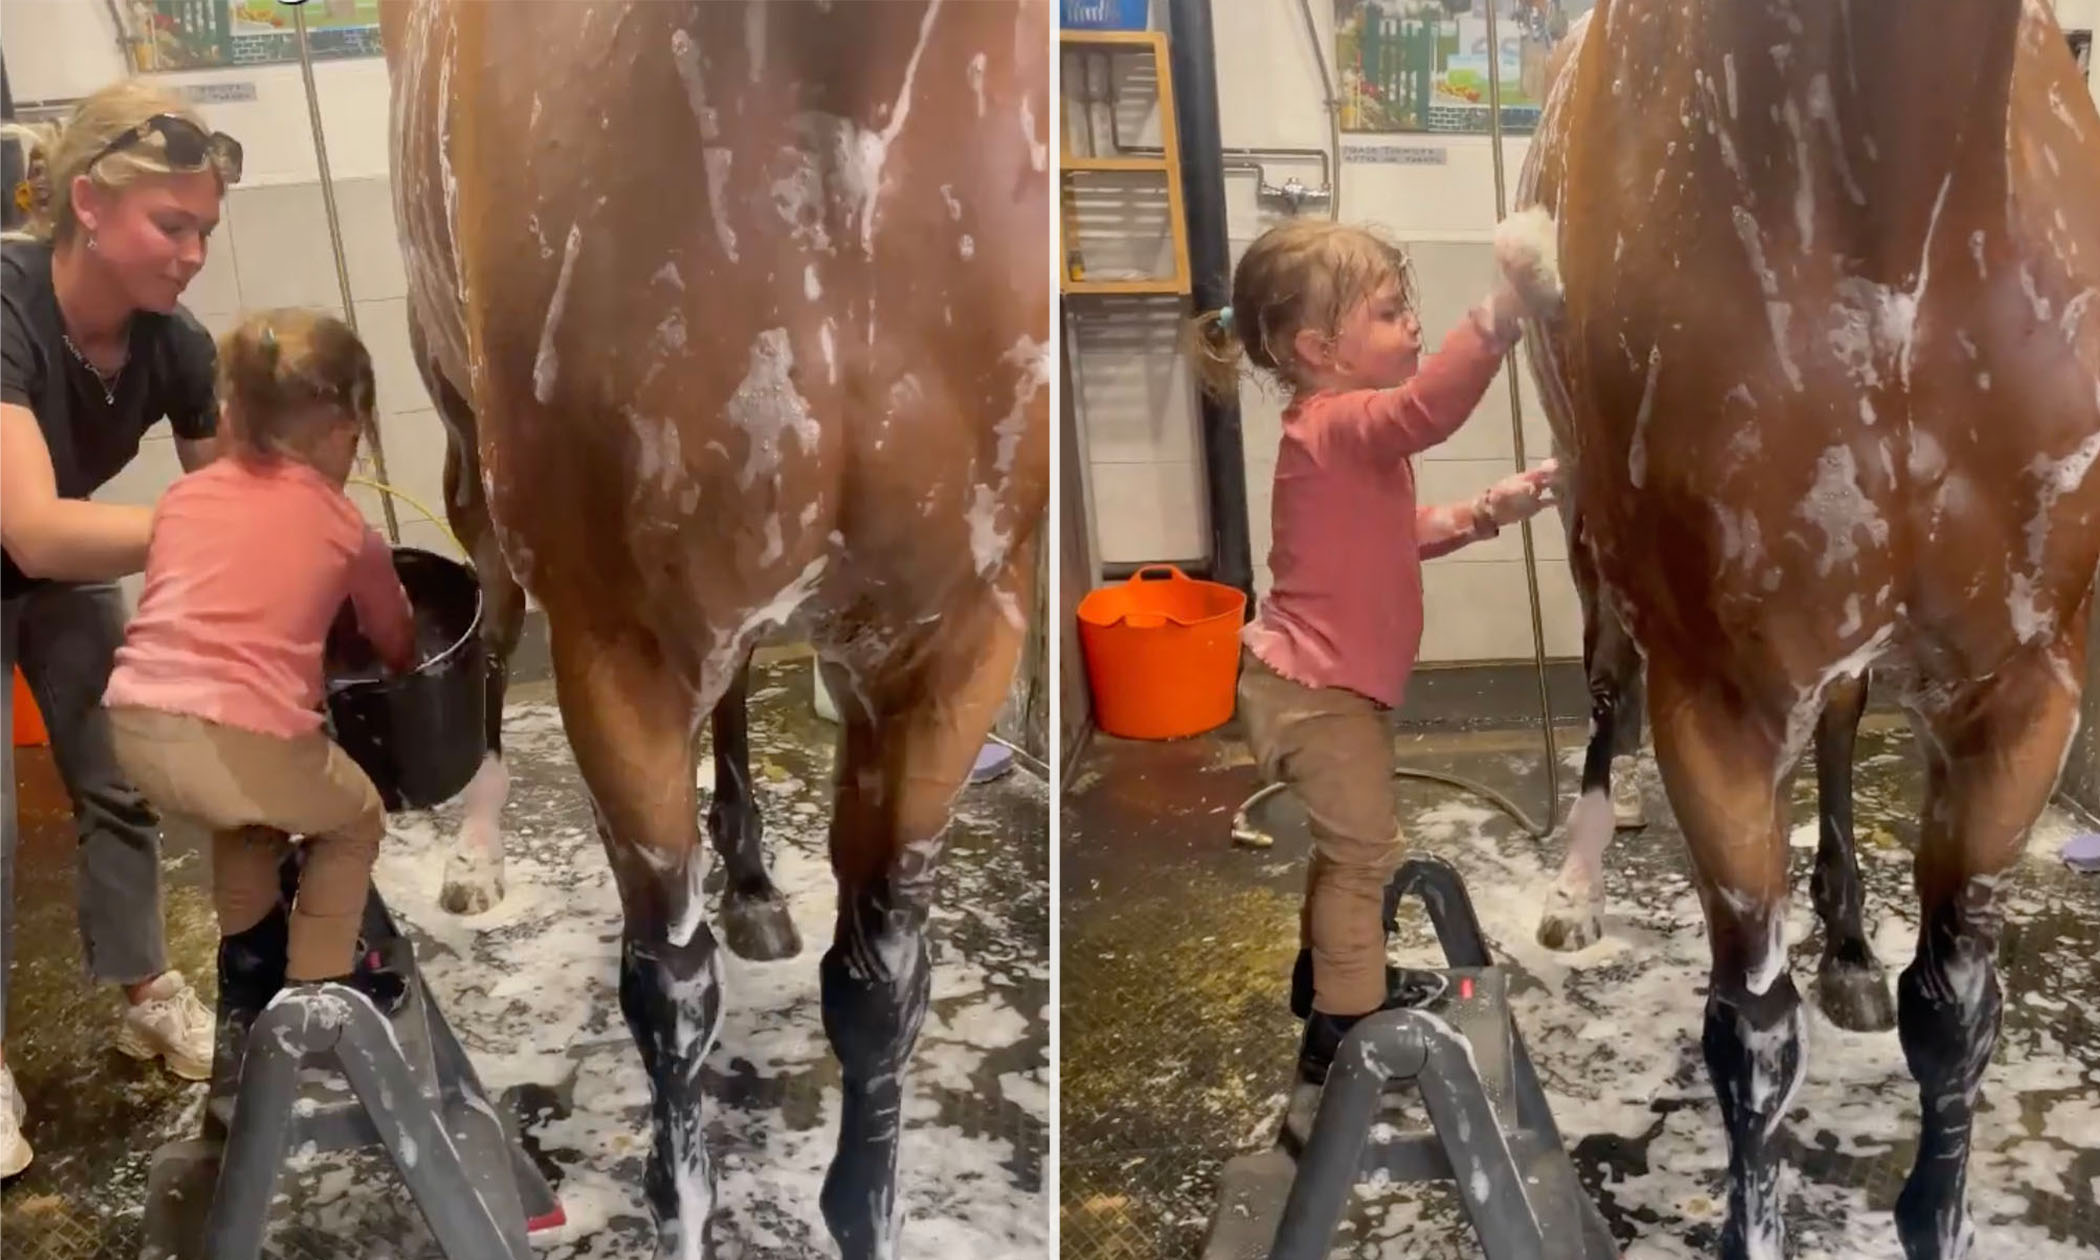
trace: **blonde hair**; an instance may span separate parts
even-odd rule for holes
[[[1231,397],[1237,394],[1243,359],[1290,389],[1304,386],[1294,343],[1298,332],[1310,329],[1332,338],[1349,312],[1373,298],[1389,282],[1399,283],[1403,307],[1415,303],[1411,271],[1403,249],[1368,228],[1318,220],[1295,220],[1270,229],[1249,246],[1234,273],[1230,312],[1212,311],[1195,318],[1191,326],[1201,384],[1214,397]]]
[[[98,185],[116,192],[145,177],[184,173],[167,161],[164,139],[157,135],[108,155],[87,171],[88,164],[119,136],[157,114],[175,115],[209,132],[201,115],[180,97],[144,79],[122,79],[82,99],[63,123],[0,124],[0,138],[16,139],[22,144],[27,190],[26,223],[9,236],[62,243],[79,227],[71,192],[74,180],[85,172]],[[214,167],[223,193],[227,180],[225,172]]]
[[[368,440],[375,424],[376,379],[368,350],[344,321],[320,312],[293,307],[253,313],[222,337],[218,344],[217,383],[227,422],[220,437],[228,452],[258,457],[285,456],[304,460],[314,438],[345,422],[355,422]]]

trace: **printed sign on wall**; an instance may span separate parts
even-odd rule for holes
[[[378,0],[306,0],[295,7],[276,0],[125,0],[126,15],[132,31],[134,68],[142,73],[284,63],[298,60],[294,7],[304,9],[311,57],[322,60],[380,56]]]
[[[1545,68],[1551,50],[1573,19],[1593,6],[1595,0],[1335,0],[1335,63],[1339,69],[1342,130],[1361,133],[1483,133],[1489,130],[1490,62],[1497,79],[1505,131],[1533,132],[1543,103]],[[1493,51],[1487,33],[1488,4],[1495,5],[1496,28]]]

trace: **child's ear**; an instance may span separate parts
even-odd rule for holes
[[[1324,370],[1330,366],[1331,348],[1329,339],[1314,329],[1300,329],[1293,338],[1293,349],[1301,364],[1309,368]]]

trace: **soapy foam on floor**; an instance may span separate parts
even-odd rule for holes
[[[621,922],[617,895],[552,704],[520,704],[506,714],[505,746],[514,785],[506,812],[507,896],[489,912],[463,919],[435,905],[458,808],[394,817],[374,879],[412,936],[428,983],[491,1093],[522,1116],[525,1139],[557,1170],[566,1226],[536,1240],[548,1260],[606,1260],[654,1254],[640,1180],[650,1140],[647,1082],[616,999]],[[1015,896],[1017,853],[1047,844],[1047,834],[1000,834],[988,794],[1030,793],[1048,807],[1041,785],[1017,776],[959,797],[929,931],[934,999],[908,1072],[899,1168],[903,1251],[924,1255],[1039,1256],[1048,1249],[1048,1206],[1041,1187],[1047,1112],[1047,939],[1014,923],[1015,907],[1032,899],[1041,923],[1047,889]],[[714,1238],[717,1254],[757,1258],[835,1254],[817,1203],[839,1124],[838,1070],[821,1027],[817,964],[831,937],[836,894],[825,853],[830,752],[788,740],[754,703],[751,752],[775,772],[756,776],[771,868],[804,943],[796,959],[754,964],[724,952],[725,1011],[720,1040],[707,1065],[707,1138],[717,1169]],[[274,1214],[277,1236],[355,1240],[367,1260],[438,1254],[384,1156],[306,1154],[289,1161]]]
[[[1563,1135],[1581,1163],[1583,1139],[1645,1139],[1644,1167],[1618,1170],[1603,1188],[1623,1214],[1649,1222],[1624,1254],[1649,1260],[1690,1260],[1711,1254],[1724,1216],[1725,1137],[1698,1046],[1710,957],[1699,903],[1682,869],[1631,871],[1607,857],[1608,906],[1604,940],[1577,954],[1559,954],[1536,945],[1533,933],[1559,854],[1515,835],[1506,818],[1468,802],[1446,802],[1411,813],[1402,825],[1414,851],[1442,856],[1460,868],[1497,959],[1511,972],[1511,1004]],[[2021,1254],[2032,1260],[2066,1260],[2091,1253],[2033,1220],[2058,1214],[2043,1199],[2087,1192],[2072,1173],[2100,1147],[2100,1065],[2085,1064],[2059,1033],[2022,1019],[2009,1025],[1983,1081],[1970,1168],[1970,1208],[1979,1230],[1979,1254]],[[1812,983],[1821,943],[1800,855],[1786,922],[1791,967],[1809,1012],[1805,1078],[1787,1114],[1788,1147],[1872,1160],[1913,1149],[1918,1128],[1918,1094],[1895,1034],[1854,1034],[1832,1026],[1815,1005]],[[1781,1182],[1796,1260],[1896,1260],[1901,1254],[1884,1192],[1871,1203],[1866,1191],[1812,1181],[1790,1168]],[[1346,1255],[1472,1258],[1478,1250],[1454,1197],[1442,1189],[1378,1191],[1359,1213]],[[2091,911],[2066,899],[2058,882],[2022,877],[2053,863],[2075,820],[2053,807],[2033,831],[2024,861],[2001,884],[1999,902],[2031,953],[2052,918]],[[1917,911],[1908,883],[1910,854],[1862,845],[1870,938],[1893,983],[1915,947]],[[2090,957],[2068,937],[2053,936],[2039,949],[2040,994],[1999,974],[2009,1001],[2035,1000],[2066,1013],[2084,1045],[2100,1022]],[[1408,903],[1393,956],[1404,964],[1439,965],[1442,960],[1418,903]]]

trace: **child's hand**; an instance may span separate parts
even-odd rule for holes
[[[1496,229],[1492,243],[1499,279],[1492,301],[1498,319],[1514,320],[1528,316],[1541,316],[1557,310],[1563,297],[1557,258],[1557,224],[1542,207],[1533,207],[1506,218]]]
[[[1490,486],[1476,503],[1475,510],[1481,517],[1492,520],[1498,527],[1516,524],[1536,514],[1557,501],[1552,493],[1559,483],[1559,466],[1556,460],[1548,460],[1538,468],[1508,477]]]

